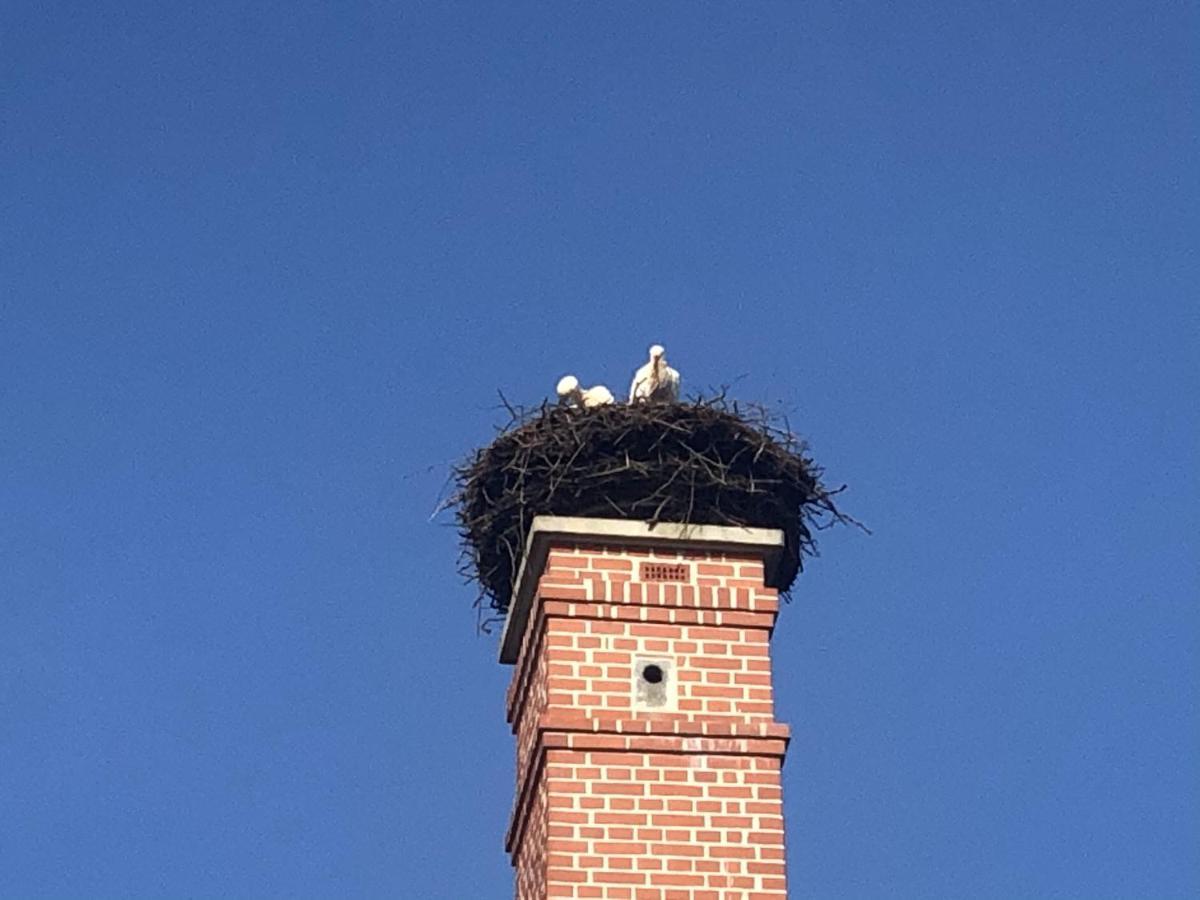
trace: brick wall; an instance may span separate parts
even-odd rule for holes
[[[517,871],[517,898],[627,898],[631,900],[703,900],[786,897],[780,772],[788,738],[788,728],[774,721],[769,640],[778,609],[777,591],[764,586],[762,556],[664,545],[652,548],[590,543],[563,538],[552,543],[537,585],[508,694],[508,714],[517,738],[517,793],[507,842]]]

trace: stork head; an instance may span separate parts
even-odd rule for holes
[[[578,379],[572,375],[566,375],[559,380],[556,387],[556,392],[560,400],[567,400],[577,395],[580,390],[580,385]]]
[[[664,357],[665,353],[665,349],[662,345],[654,344],[649,349],[649,353],[651,361],[656,361]]]

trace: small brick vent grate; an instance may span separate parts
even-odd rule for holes
[[[687,582],[691,580],[690,566],[683,564],[657,563],[647,562],[641,565],[640,576],[642,581],[651,582]]]

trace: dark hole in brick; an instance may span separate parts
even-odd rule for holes
[[[643,563],[641,570],[641,577],[643,581],[666,582],[685,582],[690,580],[689,566],[681,564],[653,563]]]
[[[644,667],[642,674],[645,681],[651,684],[657,684],[663,681],[664,673],[660,666],[653,664],[649,664]]]

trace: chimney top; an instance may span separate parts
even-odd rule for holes
[[[514,664],[517,660],[534,592],[552,543],[591,543],[612,544],[624,547],[669,547],[673,549],[701,549],[709,551],[756,551],[764,554],[765,584],[770,587],[780,587],[780,564],[785,548],[784,532],[778,529],[664,522],[652,525],[648,522],[589,517],[566,517],[541,515],[534,517],[522,557],[501,637],[499,659],[501,663]]]

